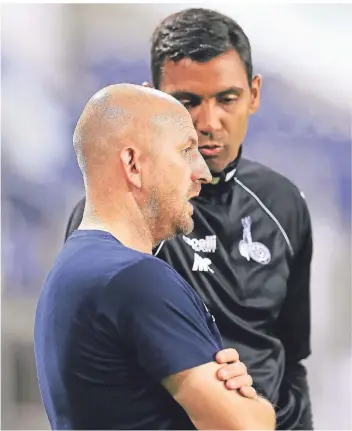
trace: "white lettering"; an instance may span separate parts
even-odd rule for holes
[[[185,236],[183,236],[184,241],[189,245],[191,246],[193,250],[197,252],[214,253],[216,250],[216,236],[214,235],[210,235],[212,236],[207,236],[203,239],[189,238]]]

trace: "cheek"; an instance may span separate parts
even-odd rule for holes
[[[224,125],[227,130],[231,134],[235,134],[239,135],[243,133],[243,131],[247,129],[248,120],[249,114],[249,109],[248,104],[241,103],[234,107],[231,111],[226,113],[226,117],[224,119]]]
[[[188,158],[176,152],[172,153],[170,152],[163,160],[163,164],[159,164],[155,179],[158,183],[159,189],[169,195],[173,195],[179,197],[187,195],[191,182],[191,175],[194,163],[197,163],[197,159],[193,157],[193,151]]]
[[[162,191],[164,195],[168,195],[170,196],[179,194],[178,193],[180,178],[180,170],[175,168],[174,164],[168,164],[166,163],[160,170],[158,173],[158,178],[157,180],[158,184],[158,188]]]

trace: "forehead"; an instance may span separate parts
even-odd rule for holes
[[[168,142],[172,142],[176,145],[186,142],[191,139],[198,141],[197,134],[193,124],[191,116],[185,108],[180,106],[175,111],[174,109],[172,113],[161,115],[155,118],[157,127],[158,125],[159,135],[161,132],[164,140],[166,136]]]
[[[191,118],[188,112],[186,115],[182,115],[173,119],[171,122],[171,132],[174,144],[176,145],[185,143],[190,140],[194,140],[194,141],[198,142],[198,137]]]
[[[179,91],[205,95],[218,93],[234,86],[241,88],[249,87],[245,68],[238,54],[234,50],[230,50],[204,63],[200,63],[186,58],[178,62],[167,61],[164,66],[161,78],[160,89],[168,93],[172,93]]]

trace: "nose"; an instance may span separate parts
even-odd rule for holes
[[[217,131],[221,129],[221,120],[216,104],[211,100],[209,101],[204,101],[199,105],[197,110],[195,113],[194,123],[196,128],[198,132],[204,135],[208,135]]]
[[[212,176],[208,167],[202,155],[198,152],[197,153],[199,154],[197,154],[195,162],[194,162],[192,171],[191,178],[193,182],[199,182],[203,184],[206,184],[211,182],[212,178]]]

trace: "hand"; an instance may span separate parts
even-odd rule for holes
[[[223,364],[225,365],[218,370],[217,375],[218,379],[225,382],[226,388],[230,390],[238,390],[243,397],[254,399],[258,398],[256,391],[252,386],[253,380],[251,376],[247,372],[247,368],[239,359],[239,353],[234,349],[230,348],[228,349],[224,349],[217,353],[216,360],[219,364]]]

